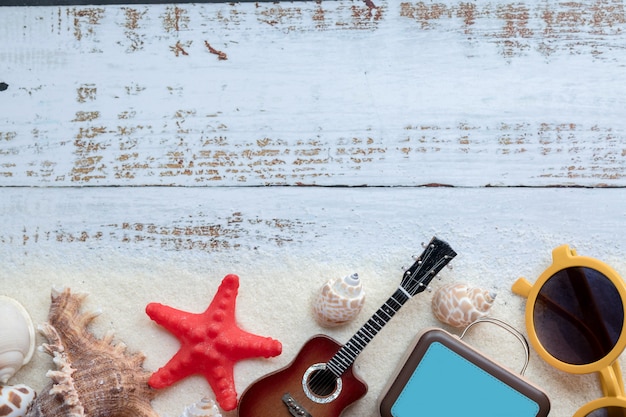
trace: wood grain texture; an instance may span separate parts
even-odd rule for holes
[[[510,2],[481,0],[473,2],[365,2],[361,1],[125,6],[4,8],[0,14],[2,80],[7,87],[0,95],[0,185],[16,186],[177,185],[185,186],[280,185],[421,185],[435,183],[459,186],[514,185],[624,186],[626,82],[626,20],[623,2],[614,0]]]

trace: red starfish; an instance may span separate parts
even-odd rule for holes
[[[180,349],[165,366],[153,373],[149,380],[149,385],[154,388],[164,388],[192,374],[200,374],[204,376],[213,390],[220,407],[226,411],[237,408],[237,393],[235,387],[233,372],[234,364],[240,360],[255,357],[270,357],[279,355],[283,349],[280,342],[271,338],[258,336],[244,331],[237,326],[235,318],[235,303],[239,285],[239,277],[231,273],[224,278],[210,305],[204,313],[196,314],[182,311],[157,303],[147,304],[146,311],[151,319],[164,327],[178,338],[181,343]]]

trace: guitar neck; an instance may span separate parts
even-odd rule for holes
[[[327,368],[334,376],[338,378],[351,367],[357,357],[367,345],[410,298],[423,291],[438,272],[456,256],[456,252],[445,242],[437,238],[433,237],[422,254],[411,267],[405,271],[400,285],[394,293],[376,312],[366,323],[327,363]]]
[[[411,297],[406,291],[399,287],[395,292],[373,315],[356,333],[330,360],[327,364],[328,369],[337,377],[340,377],[346,370],[350,368],[358,356],[367,345]]]

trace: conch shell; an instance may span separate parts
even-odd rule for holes
[[[35,346],[35,330],[31,319],[27,311],[19,302],[12,298],[0,295],[0,384],[6,384],[11,377],[24,365],[30,361],[34,352]]]
[[[36,396],[35,390],[23,384],[19,384],[14,386],[0,386],[0,416],[5,417],[24,417],[29,406]]]
[[[361,281],[357,273],[340,278],[331,279],[323,285],[313,305],[314,313],[317,320],[321,325],[328,327],[332,327],[344,324],[353,319],[359,314],[365,301],[365,293],[363,289]]]
[[[436,318],[442,322],[450,325],[454,327],[464,327],[478,319],[487,315],[495,300],[496,294],[490,291],[463,283],[456,283],[442,286],[434,293],[432,300],[432,310]]]
[[[113,344],[113,335],[109,333],[102,339],[98,339],[88,329],[88,325],[99,313],[84,313],[79,310],[86,295],[71,293],[68,288],[60,292],[53,290],[51,300],[48,322],[38,327],[49,342],[42,345],[42,350],[52,356],[57,369],[48,371],[47,376],[52,380],[36,397],[25,417],[107,417],[112,416],[159,417],[149,404],[156,393],[147,385],[150,372],[143,370],[142,366],[145,356],[139,353],[133,354],[128,353],[123,343]]]
[[[222,416],[217,405],[214,401],[206,397],[201,400],[191,405],[186,407],[180,417],[222,417]]]

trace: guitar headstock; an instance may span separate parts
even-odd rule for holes
[[[402,279],[401,286],[411,297],[425,290],[428,285],[441,269],[449,263],[457,254],[446,242],[434,237],[433,237],[426,247],[423,253],[417,259],[414,264],[405,271]]]

